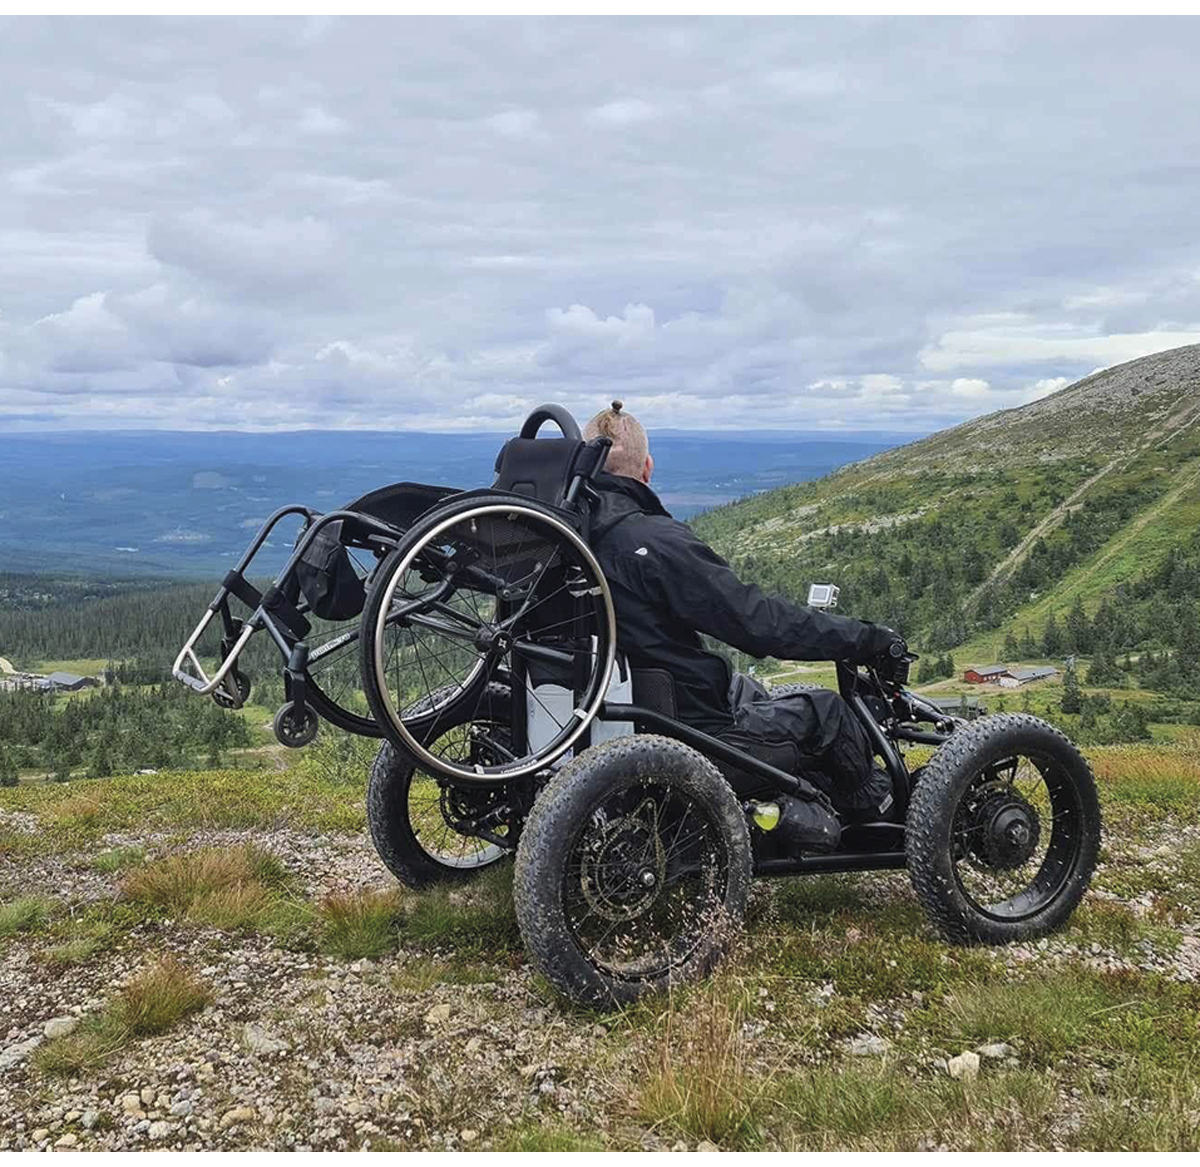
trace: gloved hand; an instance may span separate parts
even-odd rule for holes
[[[861,642],[862,646],[854,663],[870,663],[887,654],[898,659],[907,652],[907,644],[900,634],[884,625],[866,622],[867,634]]]

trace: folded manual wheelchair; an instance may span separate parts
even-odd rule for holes
[[[703,974],[714,966],[742,920],[752,876],[908,867],[918,899],[951,941],[997,943],[1038,936],[1062,924],[1080,902],[1096,863],[1101,827],[1094,781],[1085,760],[1063,734],[1029,715],[1001,715],[961,724],[905,688],[912,655],[888,656],[861,668],[838,664],[838,688],[870,736],[894,791],[888,821],[847,824],[825,853],[790,853],[776,844],[769,800],[740,801],[718,767],[747,772],[781,795],[826,805],[824,793],[801,774],[786,773],[677,720],[669,672],[629,669],[620,651],[610,588],[589,545],[589,512],[609,443],[584,441],[567,411],[544,405],[501,450],[493,487],[456,493],[406,484],[375,493],[388,499],[320,516],[296,507],[308,524],[286,568],[261,596],[243,577],[263,533],[229,577],[175,665],[180,678],[232,705],[246,699],[235,663],[248,638],[264,629],[281,652],[295,739],[307,739],[317,713],[343,728],[384,737],[367,785],[368,820],[377,849],[388,868],[410,887],[463,879],[516,853],[515,897],[522,934],[535,965],[562,991],[583,1001],[614,1002]],[[356,649],[366,716],[313,666],[342,653],[341,676]],[[223,632],[222,661],[210,679],[194,650],[200,633],[219,614]],[[349,621],[315,648],[309,645],[310,613]],[[931,761],[910,774],[902,750],[912,744],[937,747]],[[339,558],[352,549],[374,560],[357,572]],[[243,621],[229,615],[230,596],[253,609]],[[559,427],[561,437],[537,437],[546,421]]]

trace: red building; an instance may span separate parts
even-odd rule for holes
[[[975,684],[990,683],[998,682],[1000,678],[1009,675],[1008,666],[995,665],[983,667],[968,667],[963,674],[964,681]]]

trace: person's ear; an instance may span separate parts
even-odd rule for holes
[[[652,456],[648,453],[644,464],[641,479],[642,482],[647,485],[650,483],[654,467],[654,462]]]

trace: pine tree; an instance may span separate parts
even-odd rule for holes
[[[1084,654],[1090,652],[1092,645],[1092,629],[1082,605],[1080,597],[1076,596],[1074,603],[1068,615],[1066,625],[1066,639],[1068,650],[1075,653]]]
[[[4,744],[0,742],[0,787],[14,787],[18,785],[19,781],[18,773],[15,761]]]
[[[1066,714],[1079,714],[1081,707],[1081,700],[1082,694],[1074,666],[1068,666],[1065,672],[1063,681],[1061,703],[1062,712]]]
[[[1055,615],[1051,613],[1046,622],[1042,640],[1043,655],[1052,658],[1060,655],[1063,647],[1063,639],[1061,630]]]
[[[1021,656],[1021,650],[1016,638],[1011,630],[1007,634],[1004,641],[1003,652],[1006,659],[1010,661],[1014,661]]]

